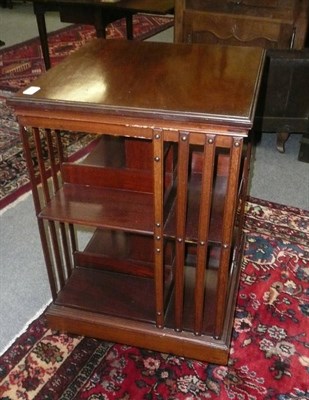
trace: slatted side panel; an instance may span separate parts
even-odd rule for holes
[[[51,198],[59,189],[61,185],[61,176],[60,172],[62,163],[65,161],[62,142],[60,132],[49,129],[37,128],[39,127],[26,128],[21,126],[20,128],[27,165],[32,187],[33,197],[36,214],[38,216],[45,205],[50,202]],[[52,295],[54,299],[58,292],[64,285],[73,268],[72,249],[76,248],[75,235],[73,226],[68,227],[63,223],[57,224],[51,220],[46,223],[39,217],[38,222],[44,257],[46,263]]]
[[[230,273],[232,253],[235,245],[234,240],[236,208],[238,204],[243,141],[242,137],[231,137],[225,138],[217,133],[204,133],[204,143],[191,132],[178,132],[178,156],[177,160],[175,240],[176,257],[175,266],[175,285],[173,301],[174,306],[173,327],[177,332],[186,331],[191,331],[197,336],[209,335],[220,340],[224,332],[224,326],[226,322],[226,313],[231,283]],[[186,267],[189,247],[189,258],[192,266]],[[197,212],[192,212],[191,207],[198,206]],[[168,225],[168,233],[172,232]],[[218,212],[221,216],[218,221]]]
[[[37,185],[39,181],[33,158],[33,148],[31,139],[32,135],[24,126],[20,126],[20,132],[22,139],[24,152],[26,160],[27,166],[32,188],[33,198],[36,215],[40,213],[42,207],[39,194]],[[47,269],[52,296],[54,298],[56,297],[57,289],[56,277],[53,265],[52,257],[50,253],[48,244],[48,240],[45,229],[44,222],[40,219],[38,219],[38,223],[44,257]]]
[[[230,152],[229,171],[226,196],[225,197],[223,220],[222,239],[222,248],[220,260],[216,298],[216,314],[214,334],[215,338],[220,339],[222,335],[224,323],[228,292],[229,280],[229,270],[231,259],[233,235],[235,218],[237,203],[238,182],[239,178],[241,158],[243,143],[243,139],[238,137],[234,137],[231,146]]]

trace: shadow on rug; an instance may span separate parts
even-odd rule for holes
[[[215,365],[119,344],[114,344],[91,338],[53,332],[48,329],[43,315],[32,323],[27,330],[0,359],[0,396],[1,400],[32,399],[41,400],[46,399],[63,400],[76,399],[99,400],[117,399],[146,400],[198,399],[280,400],[309,399],[309,343],[306,335],[309,328],[309,212],[251,198],[246,205],[246,237],[241,278],[234,323],[233,337],[228,366]]]

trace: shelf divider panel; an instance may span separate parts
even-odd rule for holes
[[[153,129],[153,165],[154,187],[154,247],[155,257],[154,255],[155,263],[155,293],[156,315],[156,325],[159,329],[164,327],[164,288],[163,284],[164,268],[164,239],[163,230],[164,218],[163,214],[164,194],[164,176],[163,178],[164,170],[164,149],[163,132],[159,129]]]
[[[234,137],[230,149],[230,156],[228,180],[224,207],[222,231],[222,248],[219,267],[216,302],[216,313],[215,330],[214,334],[215,338],[220,339],[222,335],[224,323],[226,306],[227,301],[229,272],[228,271],[231,262],[232,242],[235,219],[235,213],[237,204],[238,181],[239,177],[243,142],[243,138],[238,137]]]

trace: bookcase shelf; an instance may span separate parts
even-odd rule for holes
[[[95,226],[149,234],[153,234],[153,217],[154,211],[152,195],[143,193],[113,189],[92,187],[79,185],[65,184],[56,194],[50,202],[40,213],[40,218],[69,223],[75,223],[88,226]]]

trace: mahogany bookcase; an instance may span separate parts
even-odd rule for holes
[[[242,227],[250,161],[250,137],[264,57],[263,49],[213,46],[198,44],[159,43],[96,39],[86,45],[9,100],[18,118],[33,191],[33,196],[53,300],[46,313],[51,328],[223,364],[227,363],[242,256],[243,236]],[[63,130],[74,136],[78,132],[93,134],[95,139],[86,156],[77,162],[67,161],[63,145]],[[80,246],[77,233],[79,226],[92,228],[91,238],[86,246]]]

